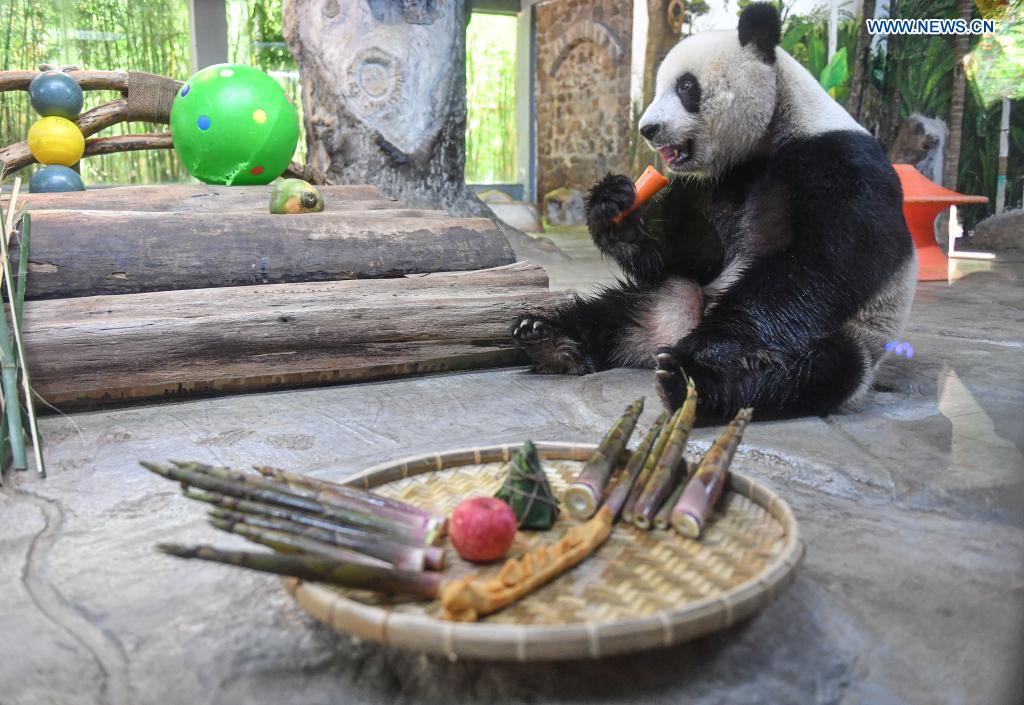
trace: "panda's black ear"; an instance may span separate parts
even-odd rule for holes
[[[778,11],[772,3],[762,2],[751,4],[744,9],[739,18],[738,32],[741,46],[745,46],[752,42],[768,63],[774,63],[775,57],[774,49],[779,44],[781,37],[781,23]]]

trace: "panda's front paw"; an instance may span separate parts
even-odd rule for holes
[[[657,391],[665,407],[670,411],[674,411],[682,405],[686,397],[687,377],[678,355],[672,347],[663,347],[658,349],[655,355],[655,374]]]
[[[511,333],[513,345],[529,357],[533,371],[545,373],[583,375],[595,371],[594,366],[583,353],[582,345],[553,322],[540,316],[527,315],[521,318],[513,325]]]
[[[613,241],[634,242],[637,237],[637,215],[633,214],[616,224],[615,219],[629,209],[634,202],[636,194],[634,183],[628,176],[609,173],[592,188],[588,196],[586,214],[588,227],[597,247],[609,246]]]

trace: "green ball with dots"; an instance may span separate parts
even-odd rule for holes
[[[249,66],[234,64],[221,64],[208,67],[193,75],[177,93],[172,106],[170,118],[173,145],[179,157],[192,176],[206,183],[229,185],[267,184],[282,174],[288,166],[295,152],[299,131],[297,112],[278,83],[264,72]]]

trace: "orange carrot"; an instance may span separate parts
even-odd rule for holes
[[[635,183],[636,195],[634,202],[627,210],[613,217],[613,222],[617,225],[648,201],[669,183],[668,179],[658,172],[653,165],[649,165]]]

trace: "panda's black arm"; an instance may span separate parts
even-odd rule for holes
[[[642,288],[651,288],[662,282],[667,275],[682,276],[705,284],[713,278],[721,266],[722,249],[720,240],[706,214],[710,188],[690,179],[674,179],[644,207],[617,224],[614,218],[629,208],[635,196],[634,185],[628,176],[608,174],[593,187],[587,200],[587,217],[590,233],[595,244],[604,255],[615,260],[631,283]]]
[[[691,279],[703,286],[709,283],[721,270],[723,254],[722,242],[708,215],[712,186],[710,182],[684,177],[673,177],[665,188],[652,199],[640,216],[639,228],[646,239],[656,244],[666,273]]]

